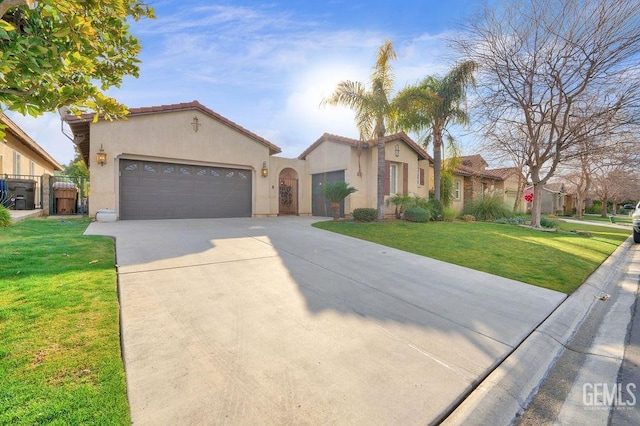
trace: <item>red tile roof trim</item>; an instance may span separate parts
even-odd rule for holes
[[[236,130],[254,140],[268,147],[271,154],[276,154],[282,152],[281,148],[243,127],[208,108],[195,100],[191,102],[147,107],[130,108],[128,116],[134,116],[181,111],[188,110],[197,110],[211,117]],[[79,117],[73,116],[67,116],[66,120],[69,122],[75,122],[93,120],[94,114],[90,113],[83,114]]]
[[[298,156],[298,159],[305,159],[307,155],[317,148],[322,142],[327,141],[348,145],[353,147],[357,147],[359,140],[327,133],[325,133]],[[432,159],[424,149],[422,148],[407,135],[403,131],[383,138],[384,143],[392,142],[397,140],[401,140],[404,142],[417,153],[420,158],[432,161]],[[376,141],[368,141],[363,143],[363,148],[375,147],[377,143]]]

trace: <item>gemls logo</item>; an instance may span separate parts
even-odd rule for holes
[[[633,409],[636,404],[636,395],[635,397],[636,385],[633,383],[629,383],[625,386],[619,383],[612,384],[604,383],[585,383],[583,386],[583,402],[585,409],[598,410],[622,410]]]

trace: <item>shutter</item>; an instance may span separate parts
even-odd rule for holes
[[[419,185],[424,185],[425,175],[425,169],[423,168],[419,168]]]
[[[408,173],[409,167],[408,163],[403,163],[403,194],[407,194],[408,192]]]
[[[384,190],[384,194],[386,195],[390,195],[390,161],[386,160],[385,161],[385,169]]]

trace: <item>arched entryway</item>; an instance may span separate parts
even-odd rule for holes
[[[279,179],[279,215],[298,215],[298,174],[293,168],[285,168],[280,172]]]

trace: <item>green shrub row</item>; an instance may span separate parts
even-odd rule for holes
[[[429,210],[419,207],[412,207],[405,210],[404,214],[404,218],[408,221],[413,222],[428,222],[431,217],[431,213]]]
[[[496,219],[514,216],[512,210],[507,207],[501,197],[497,196],[485,196],[480,199],[472,201],[464,208],[463,215],[471,214],[478,220],[485,221],[491,221]]]
[[[355,208],[352,213],[354,220],[360,222],[371,222],[377,220],[377,209],[371,208]]]

